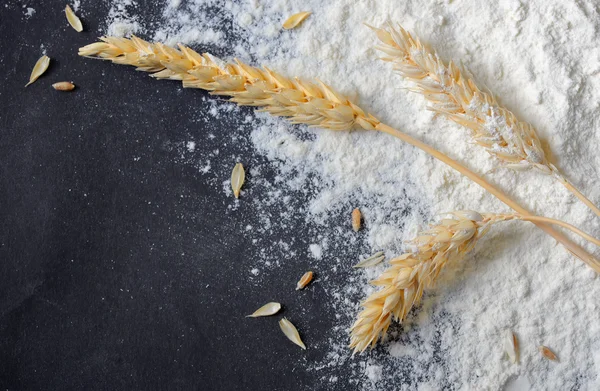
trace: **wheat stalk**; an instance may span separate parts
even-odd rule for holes
[[[357,126],[366,130],[375,130],[390,134],[420,149],[447,164],[481,186],[521,215],[532,215],[500,191],[467,168],[426,144],[383,123],[319,80],[315,83],[285,77],[267,68],[259,69],[237,60],[235,64],[225,64],[208,54],[200,54],[180,44],[179,50],[157,43],[150,43],[136,37],[131,38],[103,37],[100,42],[96,42],[79,49],[79,55],[112,61],[112,63],[135,66],[138,70],[151,73],[154,78],[182,81],[184,87],[204,89],[215,95],[223,95],[231,97],[231,101],[248,106],[254,106],[273,115],[287,117],[290,122],[335,130],[349,130]],[[539,227],[565,246],[570,252],[600,273],[600,262],[575,243],[546,223],[536,222]]]
[[[600,246],[600,240],[594,238],[574,227],[561,221],[540,217],[515,214],[482,214],[472,211],[452,212],[450,218],[443,219],[439,224],[431,226],[428,230],[419,233],[415,239],[409,242],[417,248],[389,261],[391,266],[371,284],[383,288],[371,295],[361,304],[363,308],[351,329],[350,347],[355,353],[362,352],[369,347],[374,348],[380,337],[384,336],[393,320],[403,321],[412,307],[418,304],[425,290],[432,287],[444,266],[448,263],[458,261],[464,257],[489,230],[496,223],[509,220],[538,221],[560,225]]]
[[[532,125],[519,120],[513,113],[499,104],[493,96],[481,90],[472,79],[466,77],[452,61],[448,65],[442,61],[435,52],[426,47],[415,37],[401,27],[395,28],[389,24],[386,28],[373,28],[382,44],[375,47],[386,55],[381,60],[393,63],[393,70],[414,84],[409,90],[422,94],[430,103],[429,109],[469,129],[475,143],[485,148],[487,152],[499,159],[503,166],[517,170],[533,168],[545,174],[551,175],[600,217],[600,209],[596,206],[571,184],[547,158],[536,132]]]

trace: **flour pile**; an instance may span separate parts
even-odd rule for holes
[[[496,165],[482,149],[469,144],[467,131],[427,111],[424,98],[400,88],[404,86],[376,56],[374,35],[363,23],[379,26],[388,20],[400,23],[438,51],[444,59],[462,61],[472,74],[522,119],[533,124],[560,170],[596,204],[600,203],[600,188],[595,185],[600,175],[599,134],[596,130],[600,103],[600,11],[595,0],[504,1],[332,0],[158,1],[155,6],[157,22],[146,26],[136,15],[138,8],[134,0],[112,0],[102,34],[134,34],[170,44],[184,43],[229,59],[238,57],[253,65],[263,64],[285,75],[321,79],[355,100],[379,119],[424,141],[483,175]],[[355,278],[340,281],[332,275],[321,284],[332,293],[331,311],[339,314],[339,327],[331,332],[325,348],[330,352],[324,362],[311,364],[310,370],[321,373],[325,382],[337,383],[336,366],[353,367],[354,382],[364,389],[600,389],[600,324],[598,320],[600,285],[594,272],[533,226],[514,222],[498,226],[483,240],[453,276],[447,276],[404,325],[393,330],[384,347],[363,356],[350,358],[346,331],[357,311],[357,301],[371,291],[365,282],[382,271],[385,266],[355,274]],[[262,114],[250,115],[238,122],[245,112],[231,104],[215,101],[210,115],[237,120],[241,132],[248,132],[254,152],[276,176],[270,181],[259,167],[250,168],[251,180],[260,185],[250,190],[260,220],[246,230],[256,246],[271,247],[247,275],[252,280],[275,270],[290,243],[269,243],[266,238],[285,228],[286,217],[300,213],[308,220],[312,243],[307,250],[316,263],[334,273],[337,267],[347,267],[359,256],[383,249],[389,257],[402,251],[402,243],[441,212],[464,209],[492,212],[509,212],[504,205],[465,178],[421,152],[383,134],[300,129]],[[498,170],[486,176],[534,213],[568,221],[598,236],[598,219],[560,185],[538,173]],[[227,160],[214,151],[195,158],[200,175],[216,170],[224,174],[224,182],[212,184],[230,192],[226,178],[235,158]],[[516,366],[505,359],[502,347],[505,330],[515,330],[521,342],[522,361]],[[308,10],[314,13],[296,30],[282,31],[281,24],[289,15]],[[367,224],[361,235],[355,235],[349,227],[350,210],[359,206]],[[536,348],[541,344],[551,347],[561,359],[556,363],[543,359]],[[201,148],[194,143],[181,148],[189,154]],[[344,254],[355,258],[342,261]]]

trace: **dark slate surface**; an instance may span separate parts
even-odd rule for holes
[[[124,67],[77,57],[77,48],[95,40],[99,22],[106,19],[107,4],[89,1],[84,3],[86,32],[78,34],[65,23],[64,2],[43,0],[29,3],[37,11],[29,21],[23,17],[23,2],[15,1],[0,5],[0,57],[2,84],[0,91],[0,222],[0,388],[13,390],[38,389],[134,389],[265,390],[332,389],[305,367],[324,358],[329,330],[338,320],[324,309],[327,295],[316,285],[300,295],[289,285],[307,269],[305,222],[299,219],[270,239],[292,240],[301,257],[281,270],[264,276],[259,287],[248,283],[248,271],[256,250],[241,233],[253,216],[242,199],[240,208],[233,214],[221,186],[208,186],[206,180],[225,181],[230,173],[218,170],[201,177],[196,166],[180,162],[181,146],[190,139],[199,140],[199,154],[219,147],[224,153],[261,163],[249,147],[230,143],[230,137],[217,133],[214,141],[202,136],[208,126],[226,133],[241,130],[229,121],[201,120],[190,113],[209,109],[211,101],[202,91],[181,89],[176,83],[158,82]],[[242,317],[260,304],[275,299],[285,303],[285,314],[305,332],[305,341],[311,348],[305,352],[290,344],[279,331],[275,319],[248,320]],[[50,70],[33,85],[23,88],[43,46],[53,60]],[[50,88],[51,83],[72,79],[79,87],[72,93],[59,93]],[[340,378],[336,388],[347,389],[350,382],[343,367],[331,373]],[[137,9],[147,22],[152,22],[152,6]],[[293,202],[303,202],[302,195],[296,195]]]

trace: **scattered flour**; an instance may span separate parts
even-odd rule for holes
[[[328,352],[322,362],[310,364],[309,370],[322,374],[322,381],[338,385],[339,368],[351,368],[353,382],[359,389],[600,390],[600,324],[598,320],[600,285],[595,274],[540,231],[522,223],[509,223],[496,227],[454,273],[448,273],[404,325],[391,328],[386,344],[366,355],[351,358],[346,346],[348,330],[360,299],[375,289],[365,283],[383,270],[384,266],[360,271],[345,279],[334,278],[336,272],[353,264],[359,255],[382,249],[390,256],[402,251],[402,243],[439,213],[459,209],[502,212],[508,209],[484,191],[434,159],[386,135],[364,132],[334,132],[296,127],[258,112],[254,116],[232,104],[215,101],[208,115],[231,122],[251,140],[251,149],[258,157],[251,171],[251,184],[246,189],[258,214],[254,229],[246,232],[263,255],[250,274],[262,276],[282,266],[284,252],[289,260],[302,255],[291,252],[295,242],[271,242],[269,238],[286,229],[289,219],[300,214],[311,223],[306,232],[310,237],[308,253],[321,268],[321,285],[332,296],[331,309],[339,320],[322,349]],[[600,99],[600,12],[595,0],[502,1],[488,0],[438,1],[402,0],[330,0],[160,1],[155,4],[157,24],[142,23],[134,0],[112,0],[103,34],[122,35],[134,33],[171,44],[179,42],[228,58],[238,57],[254,64],[264,64],[286,75],[319,78],[339,89],[385,122],[423,140],[483,174],[494,168],[494,161],[483,151],[469,144],[466,131],[428,112],[423,98],[400,88],[404,85],[375,57],[373,33],[361,23],[379,25],[389,20],[399,22],[437,49],[443,58],[463,61],[473,75],[521,118],[534,124],[558,166],[596,204],[600,203],[599,172],[600,156],[597,152]],[[531,172],[519,173],[500,170],[487,176],[516,200],[537,213],[571,222],[597,235],[600,231],[597,218],[550,178]],[[223,158],[208,137],[196,146],[207,153],[194,159],[206,182],[230,195],[229,181],[207,177],[230,169],[237,156]],[[521,365],[512,365],[502,356],[502,337],[507,329],[515,330],[521,342]],[[292,13],[311,9],[313,13],[297,30],[281,31],[281,22]],[[350,211],[357,206],[362,209],[366,228],[357,236],[350,229]],[[550,346],[562,358],[558,364],[542,359],[536,348],[539,344]],[[231,142],[242,144],[234,133]],[[232,200],[232,211],[240,206]]]
[[[377,365],[368,365],[365,370],[365,373],[367,377],[372,383],[376,383],[381,380],[382,376],[382,367]]]
[[[105,34],[115,36],[128,36],[134,34],[142,34],[145,32],[138,20],[139,18],[135,12],[138,7],[136,0],[117,0],[111,2],[111,6],[109,10],[108,17],[109,22],[106,28]]]
[[[317,244],[311,244],[309,247],[310,252],[313,258],[317,259],[318,260],[322,259],[323,255],[323,250],[321,246]]]

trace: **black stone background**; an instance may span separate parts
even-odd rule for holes
[[[183,89],[174,82],[158,82],[129,68],[77,57],[77,48],[94,41],[109,8],[105,2],[83,2],[85,32],[78,34],[65,23],[64,2],[43,0],[33,2],[12,1],[0,5],[0,159],[0,388],[9,390],[134,389],[260,390],[345,389],[356,388],[343,365],[332,372],[339,379],[335,386],[321,381],[317,373],[305,370],[307,365],[324,359],[330,329],[340,321],[324,309],[328,296],[317,284],[300,294],[289,285],[308,269],[306,222],[298,218],[270,240],[294,241],[294,247],[302,256],[279,271],[264,275],[259,288],[248,283],[248,271],[256,250],[241,233],[253,217],[249,202],[242,198],[240,208],[233,214],[221,186],[206,186],[206,180],[226,181],[229,171],[200,176],[196,166],[180,162],[181,146],[190,139],[198,140],[198,154],[215,149],[261,163],[250,148],[230,143],[227,133],[241,130],[230,121],[214,119],[201,121],[191,114],[213,107],[203,91]],[[274,319],[249,320],[242,317],[260,304],[274,299],[285,303],[284,312],[303,332],[308,351],[297,349],[280,332]],[[42,44],[53,61],[49,71],[33,85],[23,88],[40,53]],[[145,24],[156,22],[152,2],[143,3],[136,11]],[[79,87],[72,93],[60,93],[49,88],[53,82],[72,79]],[[205,137],[206,127],[222,130],[213,141]],[[35,16],[25,20],[23,4],[36,8]],[[260,195],[248,180],[247,191]],[[306,195],[296,194],[293,201],[301,203]],[[347,278],[339,273],[329,278]],[[245,108],[240,116],[253,113]]]

